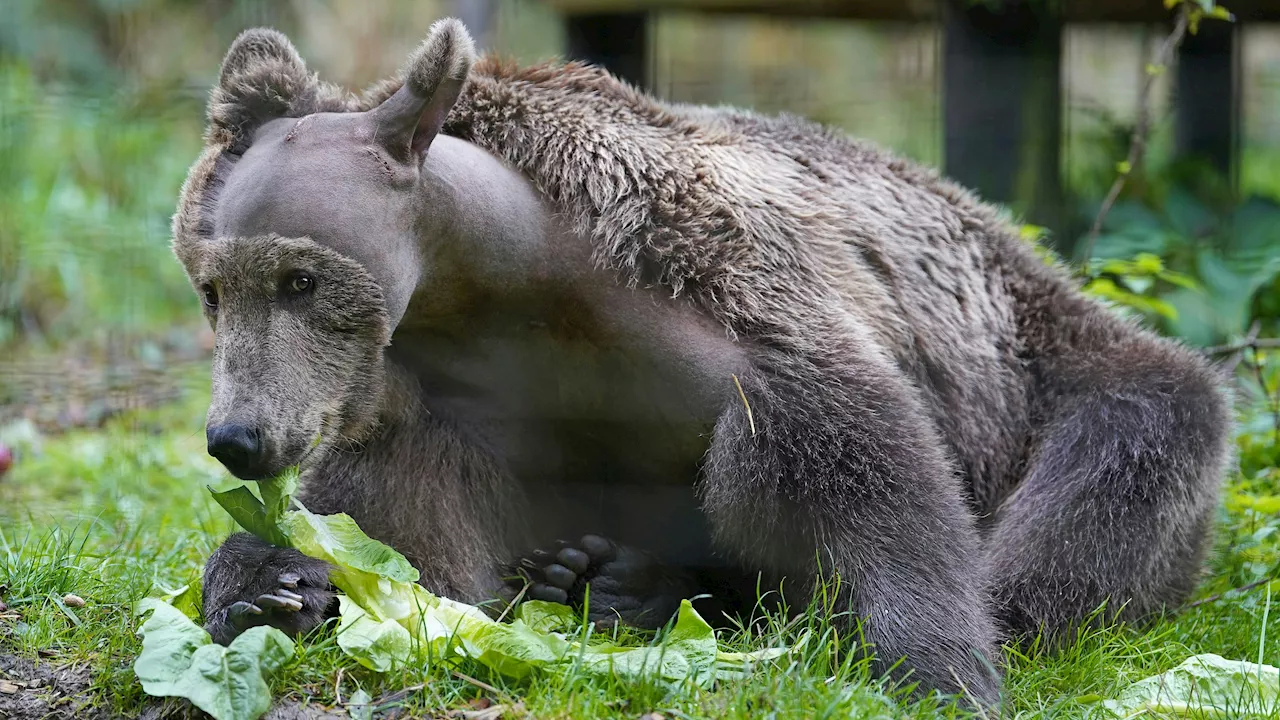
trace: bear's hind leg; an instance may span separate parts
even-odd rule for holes
[[[987,543],[988,573],[998,618],[1012,637],[1042,632],[1050,644],[1072,632],[1106,603],[1102,618],[1138,619],[1183,601],[1194,588],[1206,547],[1226,458],[1230,423],[1227,403],[1212,370],[1184,349],[1161,343],[1139,342],[1103,353],[1084,353],[1044,368],[1056,382],[1045,389],[1045,423],[1031,452],[1023,482],[999,509]]]

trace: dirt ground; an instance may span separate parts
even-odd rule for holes
[[[11,654],[0,654],[0,720],[114,720],[116,716],[103,709],[93,707],[90,691],[91,677],[87,668],[60,665],[53,659],[36,662]],[[157,699],[140,713],[138,720],[191,720],[210,717],[181,699]],[[346,712],[332,713],[318,707],[292,702],[278,703],[261,720],[348,720]]]
[[[61,666],[51,661],[34,662],[14,655],[0,654],[0,719],[41,719],[94,720],[111,716],[92,707],[88,692],[92,680],[86,667]]]

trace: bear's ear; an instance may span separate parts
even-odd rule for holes
[[[458,19],[448,18],[434,23],[425,40],[409,59],[402,71],[403,86],[369,113],[377,142],[395,157],[408,160],[425,152],[443,126],[450,111],[460,96],[476,56],[473,41],[463,24]]]
[[[208,106],[209,132],[212,140],[227,143],[242,150],[248,143],[254,130],[265,121],[280,117],[289,117],[307,114],[315,103],[319,82],[307,70],[303,60],[285,35],[272,29],[258,28],[243,31],[231,45],[222,63],[217,87],[212,92]]]

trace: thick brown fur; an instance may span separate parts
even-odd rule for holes
[[[765,570],[813,584],[818,562],[841,575],[841,605],[861,618],[886,667],[904,654],[924,686],[958,690],[956,678],[987,700],[996,689],[982,672],[999,636],[1044,631],[1058,638],[1106,601],[1125,618],[1141,618],[1187,597],[1197,577],[1228,456],[1230,421],[1222,377],[1197,354],[1120,317],[1080,293],[1063,268],[1046,265],[994,209],[935,172],[797,117],[662,103],[596,68],[576,63],[521,68],[485,58],[473,67],[443,131],[489,152],[519,172],[576,235],[589,239],[593,266],[624,284],[674,297],[714,320],[750,361],[738,378],[746,401],[726,403],[707,446],[696,488],[717,546],[748,570]],[[512,545],[507,533],[521,500],[501,461],[422,408],[404,359],[386,360],[389,390],[367,400],[382,417],[332,448],[332,460],[308,478],[303,495],[314,510],[349,512],[371,532],[405,551],[433,590],[474,601],[492,586],[491,567]],[[174,221],[175,251],[190,271],[200,264],[220,186],[260,124],[268,118],[374,110],[400,89],[398,79],[382,83],[356,98],[314,80],[282,37],[262,32],[232,49],[211,102],[207,150],[190,172]],[[456,68],[430,53],[433,68]],[[489,513],[492,534],[475,524]]]

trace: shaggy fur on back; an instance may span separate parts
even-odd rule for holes
[[[1018,479],[1033,399],[1027,358],[1058,351],[1059,330],[1047,321],[1057,314],[1083,315],[1112,333],[1141,333],[1080,296],[1060,270],[1046,266],[995,209],[933,171],[832,130],[794,116],[767,117],[743,110],[662,103],[596,67],[577,63],[520,67],[485,57],[472,71],[469,83],[446,123],[446,132],[484,147],[524,173],[576,230],[594,239],[596,264],[631,284],[663,286],[717,318],[730,334],[776,350],[779,361],[794,367],[797,353],[814,364],[804,374],[848,363],[850,339],[889,357],[913,377],[928,411],[956,451],[979,505],[988,512]],[[400,86],[390,81],[350,104],[353,111],[374,107]]]

